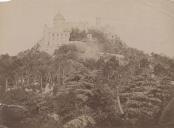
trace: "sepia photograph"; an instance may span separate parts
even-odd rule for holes
[[[0,128],[174,128],[174,0],[0,0]]]

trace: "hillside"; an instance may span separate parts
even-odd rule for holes
[[[0,102],[4,104],[11,105],[11,104],[24,106],[29,111],[24,119],[15,121],[11,124],[7,123],[1,114],[1,119],[0,124],[7,126],[10,128],[24,128],[54,128],[60,127],[69,128],[87,128],[92,127],[99,128],[103,128],[107,127],[112,128],[118,127],[122,128],[125,127],[130,128],[139,127],[143,128],[156,127],[160,128],[159,123],[159,118],[162,112],[165,107],[173,97],[174,82],[174,60],[168,57],[153,53],[150,55],[146,54],[142,51],[129,47],[117,36],[113,38],[98,30],[91,29],[87,33],[76,30],[71,32],[70,39],[74,41],[73,43],[60,46],[59,48],[55,50],[53,56],[44,51],[40,51],[38,44],[31,49],[20,52],[17,56],[1,55],[0,58]],[[92,34],[92,38],[88,38],[87,34]],[[3,114],[4,110],[0,108],[0,113]],[[18,125],[13,125],[13,123]]]

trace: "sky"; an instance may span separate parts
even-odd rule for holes
[[[0,54],[9,53],[10,55],[14,55],[21,51],[32,47],[36,42],[42,38],[43,28],[44,25],[47,24],[51,26],[53,18],[58,12],[62,13],[67,20],[72,21],[87,21],[94,24],[96,17],[101,17],[101,22],[104,24],[109,24],[114,26],[116,32],[120,37],[128,46],[136,48],[144,51],[147,53],[155,52],[164,54],[174,58],[174,1],[172,0],[13,0],[10,2],[0,3]]]

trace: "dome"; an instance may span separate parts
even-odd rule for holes
[[[54,21],[65,21],[65,20],[64,16],[59,13],[58,12],[54,18]]]

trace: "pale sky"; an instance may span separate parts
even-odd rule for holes
[[[42,37],[42,33],[44,24],[51,25],[53,17],[55,16],[57,12],[61,12],[68,20],[83,21],[88,20],[86,21],[93,22],[96,17],[101,17],[104,24],[109,24],[114,26],[117,33],[126,44],[144,51],[150,53],[150,52],[163,53],[169,56],[174,57],[174,4],[173,0],[13,0],[10,2],[4,3],[0,3],[0,54],[5,53],[9,53],[10,55],[14,55],[21,51],[31,47]]]

